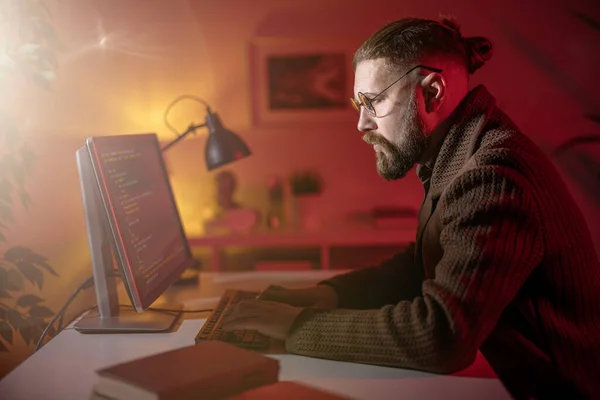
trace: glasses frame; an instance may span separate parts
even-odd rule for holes
[[[428,70],[434,72],[441,73],[443,70],[439,68],[432,67],[424,65],[416,65],[410,69],[398,78],[377,94],[371,98],[368,98],[364,93],[360,92],[357,93],[359,99],[349,98],[355,110],[360,113],[360,106],[364,107],[368,113],[375,117],[377,117],[376,111],[372,101],[381,95],[399,81],[410,73],[416,69],[420,68]]]

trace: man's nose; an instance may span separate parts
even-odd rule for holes
[[[364,132],[372,131],[377,129],[377,125],[372,115],[362,106],[359,113],[359,121],[358,119],[357,129],[361,132],[366,133]]]

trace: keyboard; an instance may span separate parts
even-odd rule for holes
[[[255,300],[259,293],[232,289],[226,291],[221,297],[217,306],[211,313],[195,338],[195,343],[208,340],[219,340],[253,350],[266,350],[269,345],[269,338],[256,331],[250,330],[238,330],[231,332],[223,332],[221,325],[221,320],[224,313],[228,308],[243,300]]]

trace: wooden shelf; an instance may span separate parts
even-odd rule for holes
[[[189,237],[190,246],[197,248],[208,247],[211,251],[211,270],[221,271],[221,254],[224,249],[230,247],[247,247],[262,248],[285,247],[295,248],[306,247],[320,248],[320,263],[322,269],[329,269],[331,265],[330,252],[332,248],[343,247],[367,247],[386,246],[391,247],[396,246],[400,248],[415,240],[417,221],[408,220],[406,226],[400,229],[377,229],[371,226],[358,224],[331,226],[312,231],[279,230],[267,231],[257,231],[245,233],[206,235]]]

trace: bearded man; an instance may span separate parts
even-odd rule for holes
[[[445,374],[469,367],[480,350],[514,398],[600,398],[600,266],[585,220],[551,162],[496,105],[494,98],[483,85],[469,89],[469,77],[492,56],[492,43],[484,37],[463,37],[456,21],[447,18],[440,21],[410,18],[388,24],[363,43],[354,56],[355,79],[353,104],[359,113],[358,129],[376,153],[378,173],[387,180],[401,179],[414,167],[425,189],[415,243],[382,265],[357,269],[309,288],[292,290],[271,286],[255,301],[238,303],[224,319],[224,329],[255,329],[275,339],[283,340],[289,353],[329,359],[414,369]]]

